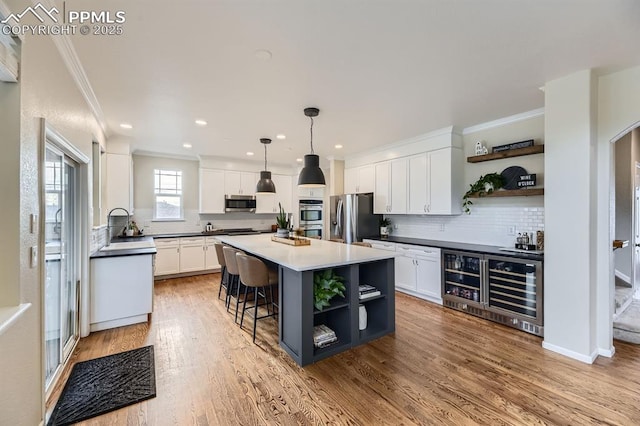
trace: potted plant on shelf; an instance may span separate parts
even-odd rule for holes
[[[383,218],[385,217],[381,218],[379,223],[380,229],[380,234],[382,238],[386,238],[388,237],[390,232],[391,232],[391,227],[392,221],[388,218]]]
[[[470,189],[464,194],[462,207],[465,213],[470,214],[470,207],[473,203],[469,198],[473,196],[481,197],[503,187],[504,183],[504,179],[502,175],[497,173],[490,173],[480,177],[476,182],[470,185]]]
[[[276,237],[287,238],[289,234],[289,223],[288,216],[285,212],[280,203],[279,204],[279,213],[276,218],[277,228]]]
[[[329,302],[334,296],[339,295],[344,297],[346,288],[344,284],[344,278],[334,273],[333,269],[327,269],[327,270],[316,272],[314,274],[314,304],[315,308],[321,311],[325,307],[331,306]]]

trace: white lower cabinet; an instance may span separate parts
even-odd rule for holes
[[[183,237],[181,238],[159,238],[155,239],[156,249],[157,250],[154,275],[159,276],[175,274],[220,269],[215,248],[215,237]]]
[[[179,239],[177,238],[167,239],[161,238],[163,239],[154,239],[157,251],[155,261],[155,266],[154,275],[157,276],[163,275],[176,274],[180,272],[180,254]]]
[[[395,259],[395,275],[396,287],[400,290],[416,296],[421,297],[436,303],[442,304],[441,289],[441,250],[437,248],[400,244],[396,244],[396,251],[399,255]]]
[[[217,254],[215,248],[216,239],[213,237],[205,237],[205,269],[208,270],[216,269],[220,269],[221,265],[219,264]]]
[[[91,332],[148,321],[148,315],[153,309],[153,254],[141,255],[117,256],[91,259],[90,325]]]

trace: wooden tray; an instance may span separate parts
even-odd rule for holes
[[[289,245],[294,246],[302,246],[311,245],[311,241],[305,238],[285,238],[273,236],[271,238],[272,241]]]

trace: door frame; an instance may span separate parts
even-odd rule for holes
[[[45,341],[44,337],[45,305],[45,296],[44,292],[45,280],[45,216],[44,211],[45,207],[44,192],[45,187],[44,170],[44,164],[46,144],[50,144],[76,163],[77,181],[77,225],[79,232],[76,240],[78,253],[78,265],[76,266],[80,283],[78,298],[80,307],[79,312],[79,337],[89,333],[83,333],[83,325],[86,320],[88,328],[88,313],[87,309],[89,296],[89,229],[91,229],[89,179],[89,170],[90,158],[72,144],[60,133],[43,118],[40,118],[40,133],[38,151],[38,171],[39,175],[38,190],[39,203],[38,236],[38,266],[39,270],[41,331],[40,335],[41,353],[41,388],[43,389],[45,401],[51,394],[59,377],[72,353],[79,338],[75,342],[70,350],[67,359],[62,360],[61,366],[52,377],[49,388],[46,390],[45,365]]]

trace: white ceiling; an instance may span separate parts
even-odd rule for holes
[[[73,43],[105,115],[109,135],[130,135],[133,149],[183,155],[215,155],[247,159],[245,151],[255,151],[257,160],[262,160],[261,136],[274,139],[269,149],[270,163],[292,164],[309,150],[309,120],[302,112],[306,106],[321,108],[314,127],[314,146],[321,157],[347,155],[451,125],[466,127],[544,106],[544,93],[538,89],[546,82],[586,68],[616,69],[640,64],[640,0],[425,0],[421,1],[381,0],[239,0],[217,1],[113,0],[107,3],[94,0],[67,0],[67,8],[126,11],[122,36],[73,36]],[[259,60],[254,53],[264,48],[272,53],[271,61]],[[205,128],[193,124],[198,117],[209,122]],[[119,128],[122,121],[134,125],[132,131]],[[282,142],[274,137],[283,132],[288,138]],[[192,150],[183,149],[183,142],[193,144]],[[344,144],[343,150],[335,150],[334,144]]]

